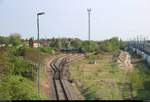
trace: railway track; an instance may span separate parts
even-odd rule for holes
[[[52,80],[53,84],[53,90],[55,98],[55,100],[70,100],[72,99],[70,95],[70,90],[66,90],[68,89],[68,87],[63,79],[64,73],[65,64],[67,63],[67,59],[71,56],[69,54],[68,56],[60,57],[58,57],[53,60],[52,61],[50,64],[51,69],[52,67],[53,72],[53,76]]]

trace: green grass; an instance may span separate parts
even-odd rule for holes
[[[124,92],[124,96],[129,97],[129,93],[131,93],[133,95],[133,99],[150,99],[150,70],[148,66],[147,66],[145,62],[141,61],[133,64],[133,68],[134,67],[132,72],[128,72],[127,75],[125,75],[124,71],[118,67],[117,63],[115,62],[116,58],[115,60],[112,55],[108,54],[107,55],[103,54],[104,55],[98,54],[100,55],[94,55],[88,56],[79,60],[71,65],[70,67],[70,71],[71,75],[70,78],[74,80],[81,92],[85,99],[90,100],[96,99],[111,100],[122,99],[126,98],[122,96],[122,91],[120,90],[121,84],[126,76],[127,80],[127,81],[131,86],[131,90],[127,87]],[[96,64],[89,64],[89,61],[94,60],[92,59],[96,60]],[[139,59],[137,56],[136,58],[135,58],[131,60]]]
[[[112,55],[93,55],[89,57],[87,57],[81,60],[76,63],[72,64],[70,70],[72,80],[73,79],[76,81],[80,81],[80,83],[86,88],[80,87],[80,89],[82,93],[85,97],[87,100],[98,99],[105,99],[103,100],[112,99],[122,99],[119,89],[119,87],[117,84],[118,81],[119,83],[121,79],[122,81],[122,75],[123,77],[122,71],[120,71],[116,63],[114,63],[112,59]],[[96,60],[96,64],[88,64],[90,60],[91,60],[94,59]]]
[[[130,78],[132,81],[133,95],[135,98],[136,99],[140,99],[144,100],[146,99],[150,99],[150,70],[148,64],[143,61],[139,62],[134,64],[134,71],[131,76]],[[137,57],[136,57],[132,60],[137,59]]]

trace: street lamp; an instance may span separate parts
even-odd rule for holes
[[[90,50],[90,18],[91,8],[89,8],[87,9],[88,15],[88,34],[89,46],[89,52]]]
[[[40,48],[39,50],[40,45],[39,42],[40,44],[39,40],[39,17],[40,15],[44,15],[46,13],[43,12],[39,12],[41,13],[37,13],[37,32],[38,34],[37,34],[38,48],[38,62],[37,69],[37,73],[38,87],[38,95],[40,98],[40,80],[39,76],[40,72]]]

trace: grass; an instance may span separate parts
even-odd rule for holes
[[[42,87],[42,83],[48,79],[46,76],[46,72],[45,74],[46,70],[45,72],[46,68],[45,70],[46,64],[45,66],[46,62],[45,64],[45,59],[47,59],[51,56],[53,55],[46,53],[42,53],[41,51],[40,56],[40,99],[43,100],[47,100],[50,98],[48,97],[44,94],[44,93],[42,89],[43,85]],[[37,64],[38,62],[38,53],[37,49],[31,48],[27,48],[29,49],[26,49],[25,55],[25,59],[30,61],[34,64]],[[37,75],[35,81],[34,85],[34,89],[37,91],[38,90],[37,79]]]
[[[108,54],[97,54],[99,55],[94,55],[88,56],[78,60],[77,62],[71,64],[70,69],[71,76],[70,77],[76,84],[84,97],[88,100],[93,100],[97,99],[102,100],[120,100],[125,99],[125,97],[130,97],[129,96],[129,93],[131,93],[133,97],[133,99],[140,99],[144,100],[146,99],[150,99],[150,87],[149,89],[150,83],[150,70],[149,68],[145,62],[140,60],[139,57],[133,57],[132,61],[134,62],[133,65],[133,70],[132,72],[128,72],[126,76],[124,72],[124,71],[120,69],[115,61],[116,59],[117,58],[112,56],[114,55]],[[126,88],[124,92],[124,96],[123,98],[122,92],[120,88],[122,85],[123,81],[125,77],[127,78],[127,82],[130,87],[131,85],[131,89],[129,89],[129,87]],[[90,62],[92,60],[96,60],[96,64],[89,64],[89,60]],[[137,59],[137,64],[136,62]]]
[[[121,81],[123,77],[122,71],[120,71],[116,63],[113,62],[113,56],[108,54],[106,55],[102,55],[98,54],[100,55],[94,55],[87,57],[86,57],[75,63],[71,65],[70,70],[72,80],[73,79],[76,81],[81,83],[83,85],[79,86],[82,93],[85,97],[87,100],[100,99],[105,99],[103,100],[111,99],[109,100],[118,99],[122,99],[119,89],[119,87],[117,83]],[[96,64],[89,64],[89,61],[93,60],[91,59],[95,59],[96,60]]]
[[[133,91],[133,95],[135,99],[140,99],[145,100],[150,99],[150,71],[149,67],[146,62],[145,63],[142,59],[140,62],[132,64],[134,65],[134,71],[131,76],[132,84]],[[139,59],[138,57],[134,55],[132,60],[135,61],[133,60]]]

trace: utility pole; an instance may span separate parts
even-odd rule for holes
[[[90,50],[90,20],[91,8],[89,8],[87,9],[88,15],[88,34],[89,46],[89,52]]]
[[[38,48],[38,61],[37,70],[37,74],[38,88],[38,95],[40,98],[40,48],[38,47],[40,47],[39,34],[39,17],[40,15],[44,15],[46,13],[42,12],[41,13],[37,13],[37,34]]]
[[[143,35],[143,47],[144,49],[145,41],[145,37]]]
[[[136,45],[136,38],[134,38],[134,48]]]
[[[138,34],[137,37],[137,48],[139,48],[139,43]]]
[[[142,47],[142,36],[141,34],[139,40],[140,38],[140,50]]]

